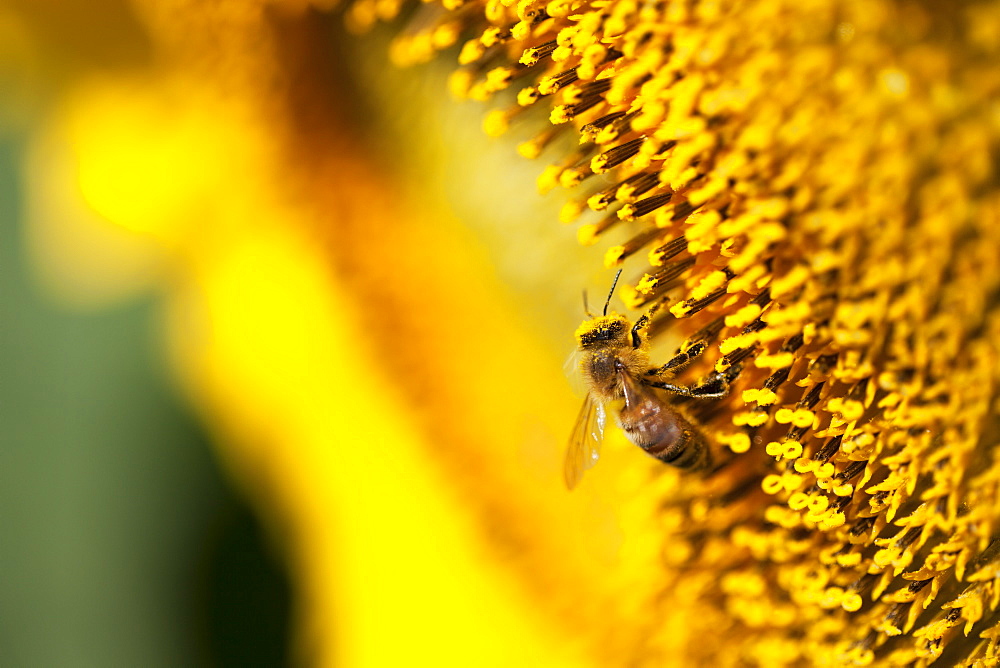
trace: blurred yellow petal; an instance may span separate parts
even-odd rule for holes
[[[552,644],[550,622],[524,612],[529,607],[522,591],[508,585],[502,569],[474,526],[474,514],[458,509],[446,477],[427,457],[426,448],[390,387],[378,378],[364,352],[366,333],[343,316],[351,307],[338,295],[318,251],[290,227],[280,227],[217,252],[198,271],[195,291],[173,307],[172,342],[195,390],[215,420],[222,419],[233,467],[269,501],[301,575],[306,607],[302,611],[307,654],[323,665],[373,666],[411,664],[506,666],[521,662],[579,666],[565,650]]]
[[[302,597],[300,651],[324,664],[395,665],[403,661],[458,666],[479,655],[485,665],[581,665],[591,644],[611,637],[619,603],[608,572],[621,538],[608,507],[587,498],[567,496],[560,483],[560,442],[577,403],[564,385],[561,355],[547,350],[535,320],[526,318],[493,274],[492,261],[475,238],[444,210],[415,214],[416,204],[381,196],[393,187],[357,156],[364,150],[334,133],[307,173],[272,163],[274,139],[247,122],[246,106],[219,101],[187,78],[91,81],[68,99],[52,130],[64,151],[40,157],[38,171],[58,198],[102,214],[76,217],[74,231],[57,230],[48,237],[59,266],[88,275],[110,258],[109,229],[158,246],[168,301],[170,344],[183,381],[218,434],[228,466],[266,510],[295,570]],[[288,195],[307,183],[328,178],[332,188],[304,204],[290,203]],[[591,629],[591,640],[578,637],[578,628]],[[115,165],[134,173],[119,180]],[[385,627],[397,628],[388,644]]]

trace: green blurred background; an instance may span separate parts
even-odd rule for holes
[[[291,593],[285,573],[264,539],[257,519],[221,475],[202,429],[172,390],[155,332],[157,300],[150,294],[110,308],[86,312],[58,305],[41,290],[26,259],[23,168],[27,139],[34,128],[30,120],[0,131],[0,346],[2,442],[0,449],[0,666],[267,666],[285,664]]]

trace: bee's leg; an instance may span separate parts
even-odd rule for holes
[[[694,396],[690,387],[663,382],[642,379],[642,384],[649,386],[667,390],[676,394],[689,397]]]
[[[663,302],[660,301],[653,304],[653,306],[642,316],[637,320],[631,331],[631,336],[633,349],[636,349],[640,347],[642,342],[639,333],[642,328],[648,325],[653,314],[659,309]]]
[[[652,369],[646,372],[646,376],[657,376],[669,372],[675,372],[684,368],[704,352],[707,348],[707,344],[703,341],[699,341],[691,346],[685,351],[677,354],[663,366],[658,368]]]
[[[641,379],[645,385],[667,390],[682,396],[703,399],[715,399],[725,397],[729,392],[730,384],[739,374],[741,370],[741,365],[735,365],[724,373],[714,372],[709,375],[707,379],[692,387],[657,381]],[[648,371],[647,375],[652,374]]]
[[[725,397],[729,391],[729,384],[721,375],[717,376],[713,375],[708,381],[692,387],[678,385],[662,382],[650,381],[643,379],[643,383],[650,386],[670,391],[685,397],[701,399],[715,399]]]
[[[694,394],[695,388],[689,387],[686,385],[676,385],[673,383],[665,383],[659,380],[648,380],[644,378],[642,380],[642,384],[651,387],[657,387],[662,390],[666,390],[675,394],[679,394],[683,397],[700,397],[703,395]]]
[[[649,323],[650,319],[648,314],[643,314],[636,322],[631,331],[631,336],[633,349],[638,349],[641,345],[641,339],[638,331]]]
[[[743,365],[737,364],[731,367],[725,373],[714,372],[706,379],[694,387],[690,389],[690,396],[698,398],[721,398],[728,394],[730,384],[739,374]]]
[[[708,399],[723,398],[728,394],[729,388],[729,384],[721,377],[712,377],[704,383],[698,385],[689,389],[689,396],[702,399]]]

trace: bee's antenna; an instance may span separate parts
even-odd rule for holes
[[[620,276],[623,270],[621,268],[617,273],[615,277],[610,291],[609,292],[603,311],[603,315],[606,316],[609,304]]]
[[[589,317],[593,317],[593,314],[589,310],[587,290],[585,288],[582,292],[584,311],[585,315]]]

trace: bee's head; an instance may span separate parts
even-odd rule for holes
[[[613,313],[609,315],[599,316],[586,321],[578,327],[575,334],[580,350],[586,350],[611,345],[626,344],[628,340],[630,323],[624,316]]]

